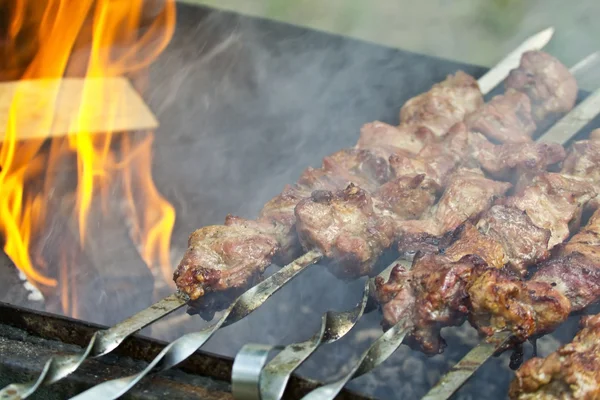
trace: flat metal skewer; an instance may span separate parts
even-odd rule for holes
[[[184,335],[169,344],[148,364],[146,368],[137,374],[104,382],[72,398],[77,400],[90,399],[114,399],[124,394],[147,374],[168,369],[182,362],[194,353],[220,328],[234,323],[245,317],[259,307],[272,295],[309,266],[319,261],[323,257],[318,251],[310,251],[305,254],[267,278],[257,285],[247,291],[235,300],[225,311],[222,317],[214,324],[202,330]]]
[[[372,370],[384,361],[399,348],[404,338],[413,327],[410,321],[401,320],[372,344],[363,355],[359,362],[348,374],[339,380],[312,391],[302,399],[313,400],[329,400],[334,398],[350,380]],[[504,346],[511,336],[505,332],[499,332],[488,339],[488,343],[480,344],[470,352],[450,371],[443,378],[432,390],[436,397],[425,397],[429,400],[446,400],[468,380],[477,369],[495,353]],[[557,142],[565,144],[583,127],[600,113],[600,88],[575,107],[554,126],[538,139],[547,141],[550,135]],[[559,128],[555,129],[558,124]]]
[[[173,294],[161,300],[153,305],[104,332],[100,332],[92,337],[88,346],[83,352],[78,354],[52,357],[45,365],[38,378],[34,381],[21,384],[11,384],[0,390],[0,400],[12,400],[25,399],[36,391],[41,385],[54,383],[74,372],[87,357],[99,357],[110,352],[120,345],[124,339],[185,305],[188,298],[181,294]],[[503,81],[510,70],[518,66],[520,58],[524,52],[543,48],[550,40],[554,32],[554,28],[550,27],[529,38],[494,67],[478,80],[482,93],[486,94]]]
[[[236,354],[232,375],[232,391],[236,399],[243,400],[278,400],[282,398],[287,384],[293,372],[322,345],[332,343],[344,337],[362,317],[371,292],[370,288],[373,284],[374,278],[366,281],[361,301],[354,308],[342,312],[328,311],[322,317],[320,328],[311,338],[303,342],[287,345],[265,366],[267,354],[279,346],[267,346],[260,344],[247,344]],[[399,262],[395,261],[377,276],[387,278],[392,270]],[[410,268],[410,263],[404,260],[403,264],[406,268]]]

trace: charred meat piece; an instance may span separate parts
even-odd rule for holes
[[[525,282],[505,271],[489,268],[475,268],[472,273],[471,278],[467,286],[467,291],[469,298],[469,318],[472,324],[481,332],[487,335],[491,335],[498,331],[510,329],[519,340],[524,340],[536,334],[548,332],[559,322],[563,322],[572,310],[569,300],[551,285],[543,282]]]
[[[461,323],[464,319],[468,310],[466,306],[467,293],[465,288],[474,265],[485,264],[483,260],[473,254],[472,250],[467,256],[462,256],[462,249],[454,248],[443,254],[425,254],[415,257],[412,270],[408,271],[397,266],[386,283],[381,277],[376,280],[376,295],[383,311],[383,317],[382,326],[386,329],[392,326],[403,318],[410,318],[413,328],[408,343],[413,347],[430,354],[436,354],[442,351],[445,344],[439,333],[442,327]],[[486,243],[481,241],[473,244],[473,248]]]
[[[444,136],[454,124],[463,120],[466,115],[474,111],[483,105],[483,97],[476,80],[462,71],[458,71],[455,75],[450,75],[442,82],[434,85],[430,90],[407,101],[400,111],[400,119],[401,125],[415,125],[425,128],[436,137]]]
[[[383,250],[391,246],[394,235],[394,227],[392,219],[376,214],[371,197],[367,192],[352,184],[345,189],[337,192],[325,191],[316,191],[308,198],[301,201],[295,209],[296,221],[296,227],[300,241],[305,249],[317,249],[334,262],[330,270],[338,277],[353,278],[369,274],[372,267]]]
[[[440,335],[441,328],[445,326],[459,325],[463,322],[468,310],[465,304],[467,293],[465,289],[466,285],[469,280],[473,265],[483,262],[475,256],[467,256],[458,260],[441,255],[428,254],[416,260],[416,264],[410,282],[415,300],[415,308],[413,318],[414,328],[409,337],[408,344],[428,354],[437,354],[442,352],[445,346],[445,342]]]
[[[581,323],[582,329],[573,340],[545,358],[533,358],[529,360],[517,371],[516,376],[509,389],[509,398],[515,400],[572,399],[595,399],[600,398],[600,315],[582,317]]]
[[[182,260],[174,273],[174,279],[178,288],[187,294],[193,300],[197,299],[206,293],[244,287],[257,275],[261,274],[271,263],[272,258],[278,250],[278,243],[273,237],[263,234],[256,230],[239,226],[207,226],[196,231],[189,237],[188,248]]]
[[[524,94],[515,90],[508,90],[505,94],[496,96],[487,103],[466,117],[465,122],[470,131],[479,132],[491,140],[500,143],[526,143],[531,142],[531,137],[535,130],[536,126],[531,115],[531,106],[530,99]]]
[[[411,285],[413,271],[407,269],[398,263],[393,269],[387,283],[381,275],[375,279],[376,293],[376,298],[381,307],[383,318],[382,325],[385,330],[403,320],[411,323],[414,313],[415,299],[414,292]]]
[[[533,111],[532,113],[536,121],[542,121],[548,116],[565,113],[572,109],[575,103],[578,90],[577,82],[566,66],[550,55],[541,51],[529,51],[522,56],[519,67],[511,71],[505,82],[506,90],[514,89],[526,94],[531,101]]]
[[[401,252],[414,252],[418,251],[435,252],[439,245],[439,239],[447,233],[452,231],[468,220],[477,218],[490,207],[496,198],[505,194],[511,186],[509,183],[495,181],[488,179],[479,170],[465,169],[459,169],[449,180],[449,184],[437,204],[421,220],[397,221],[398,238],[398,247]]]
[[[548,245],[550,237],[550,231],[535,225],[525,212],[516,208],[499,205],[490,208],[479,220],[477,224],[477,229],[484,234],[488,242],[492,242],[501,246],[503,255],[503,265],[507,265],[520,275],[525,275],[527,266],[546,259],[550,256]],[[482,254],[480,254],[489,264],[498,267]]]

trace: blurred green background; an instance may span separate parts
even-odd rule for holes
[[[549,26],[556,27],[555,36],[546,50],[558,57],[569,66],[591,53],[600,49],[600,0],[386,0],[192,0],[179,0],[189,3],[204,4],[212,7],[233,10],[240,13],[263,17],[357,38],[389,46],[486,66],[491,66],[528,36]]]

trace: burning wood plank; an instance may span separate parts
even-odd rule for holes
[[[25,80],[0,83],[0,140],[4,141],[10,132],[18,132],[17,140],[23,140],[62,136],[76,132],[96,133],[154,129],[158,127],[158,122],[154,115],[141,97],[125,77],[107,77],[105,78],[76,78]]]

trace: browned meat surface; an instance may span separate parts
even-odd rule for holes
[[[318,249],[325,256],[333,261],[332,272],[337,276],[351,278],[369,274],[373,265],[383,250],[391,246],[394,235],[394,226],[391,218],[378,215],[375,211],[371,197],[367,192],[352,184],[345,189],[337,192],[325,191],[316,191],[308,198],[301,201],[295,209],[296,221],[296,228],[300,241],[305,249]]]
[[[414,293],[410,284],[413,272],[398,263],[392,270],[388,282],[379,276],[375,279],[376,293],[377,300],[381,307],[383,318],[382,324],[385,330],[404,319],[407,323],[412,321],[415,301]]]
[[[520,178],[524,174],[530,179],[544,171],[550,166],[558,163],[564,160],[566,156],[566,152],[561,145],[552,143],[535,143],[537,142],[526,143],[495,145],[488,140],[481,134],[473,132],[469,134],[470,155],[482,169],[496,179],[509,180],[513,180],[513,174]],[[521,185],[526,185],[530,183],[524,179],[520,179]]]
[[[355,148],[362,149],[368,149],[377,148],[388,152],[388,156],[398,150],[406,152],[409,154],[417,154],[423,147],[426,141],[429,137],[426,131],[416,126],[403,125],[396,127],[379,121],[375,121],[364,125],[361,129],[359,139]]]
[[[240,226],[207,226],[196,231],[189,237],[188,248],[182,260],[174,273],[174,279],[178,288],[188,294],[193,301],[206,293],[244,287],[271,264],[271,259],[278,250],[278,242],[270,236],[263,234],[253,229]]]
[[[480,91],[476,79],[465,73],[460,71],[453,75],[448,76],[445,81],[434,85],[429,91],[407,101],[400,111],[400,119],[401,125],[415,125],[425,128],[437,137],[444,136],[454,124],[463,120],[466,115],[474,111],[483,105],[483,97]]]
[[[393,176],[397,177],[414,176],[424,174],[428,180],[432,180],[441,188],[446,185],[447,178],[450,174],[464,159],[468,151],[468,133],[464,124],[458,123],[451,128],[444,140],[437,142],[430,142],[416,155],[400,152],[395,153],[390,156],[389,161]]]
[[[415,297],[413,316],[414,329],[411,334],[409,344],[429,354],[441,353],[446,344],[440,335],[441,327],[461,323],[467,309],[464,304],[466,297],[465,285],[468,281],[471,272],[475,257],[471,256],[455,261],[447,257],[428,254],[417,260],[409,284]]]
[[[524,275],[526,267],[549,257],[548,244],[550,237],[550,231],[535,225],[526,213],[518,209],[501,205],[497,205],[490,208],[479,220],[477,224],[478,230],[484,234],[488,242],[497,244],[502,248],[503,260],[502,266],[494,263],[482,254],[479,255],[492,266],[499,267],[507,265],[520,275]]]
[[[600,129],[595,129],[590,133],[589,140],[592,141],[596,141],[600,140]]]
[[[545,358],[533,358],[529,360],[517,371],[516,376],[509,389],[509,397],[514,400],[592,400],[600,398],[600,315],[582,317],[581,325],[583,329],[577,334],[573,340]]]
[[[515,90],[509,90],[503,95],[496,96],[487,103],[466,117],[465,122],[470,131],[480,132],[491,140],[501,143],[527,143],[531,141],[531,137],[536,127],[531,115],[531,106],[530,99],[524,94]]]
[[[546,173],[536,177],[531,185],[518,195],[509,198],[503,203],[524,211],[536,226],[549,230],[551,235],[547,248],[552,248],[569,237],[571,229],[577,229],[583,206],[597,195],[596,188],[586,180],[565,174],[553,173]]]
[[[373,198],[375,207],[381,214],[390,213],[396,219],[406,220],[419,218],[425,212],[431,208],[435,202],[436,198],[437,185],[432,181],[426,178],[425,174],[421,174],[413,177],[407,176],[394,179],[381,186],[374,194]]]
[[[579,311],[600,299],[600,226],[600,211],[597,211],[583,229],[571,238],[567,244],[560,250],[559,256],[542,263],[529,281],[520,281],[498,270],[482,269],[474,273],[468,288],[472,310],[471,317],[472,321],[483,333],[490,334],[501,329],[511,329],[524,339],[534,334],[540,334],[550,331],[565,320],[570,312]]]
[[[390,275],[388,282],[379,277],[376,282],[377,296],[383,311],[382,325],[387,328],[395,324],[403,317],[409,317],[414,327],[410,337],[409,344],[429,354],[437,354],[443,350],[444,342],[440,335],[440,331],[443,326],[458,324],[463,320],[467,310],[465,303],[467,294],[465,289],[473,266],[486,263],[473,253],[478,252],[490,258],[498,257],[491,261],[502,266],[502,250],[492,242],[481,240],[482,236],[472,225],[468,224],[462,233],[463,240],[459,240],[460,245],[451,247],[443,254],[426,254],[415,258],[411,272],[402,269]],[[472,244],[470,252],[464,247],[467,241]]]
[[[390,170],[387,158],[382,157],[369,150],[361,149],[344,149],[323,158],[323,169],[335,176],[365,188],[371,190],[388,181],[390,177]]]
[[[540,121],[550,115],[567,113],[575,104],[578,89],[576,80],[567,68],[555,58],[548,54],[541,51],[529,51],[522,56],[520,66],[516,69],[512,70],[505,82],[505,88],[514,89],[525,93],[531,100],[533,115],[536,121]]]
[[[576,176],[589,179],[595,183],[600,183],[600,168],[597,167],[600,165],[600,140],[587,140],[573,143],[563,164],[562,172]],[[593,132],[600,132],[600,129]]]
[[[491,206],[496,198],[505,194],[511,186],[509,183],[489,180],[479,170],[465,169],[459,169],[449,180],[449,184],[437,204],[421,220],[398,221],[397,226],[399,238],[399,243],[398,247],[401,252],[430,251],[436,251],[438,244],[438,238],[455,229],[463,223],[471,219],[475,219]]]
[[[469,316],[470,322],[486,335],[491,335],[497,331],[511,329],[516,336],[523,340],[535,334],[544,333],[549,331],[556,326],[557,322],[563,322],[572,310],[568,299],[550,284],[542,282],[525,282],[510,274],[505,271],[489,268],[475,268],[467,287],[470,311]]]

